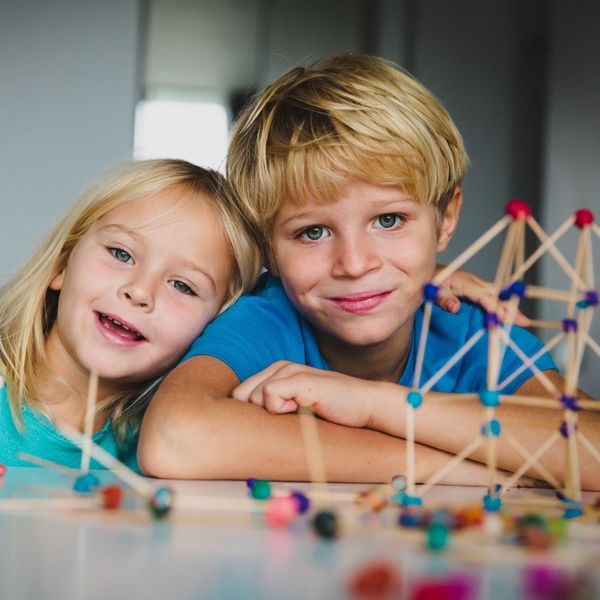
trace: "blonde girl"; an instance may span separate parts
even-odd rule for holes
[[[58,223],[38,251],[0,291],[0,464],[21,465],[20,451],[77,468],[82,453],[61,434],[61,427],[82,427],[89,374],[92,370],[100,374],[93,441],[136,468],[137,433],[148,401],[166,371],[174,366],[206,324],[254,283],[261,263],[255,240],[238,207],[237,201],[221,175],[180,160],[154,160],[129,163],[113,171],[88,191]]]

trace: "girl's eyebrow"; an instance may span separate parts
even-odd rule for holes
[[[192,261],[182,256],[176,256],[176,262],[186,269],[194,271],[206,278],[215,292],[216,292],[217,288],[216,282],[209,272],[208,272],[197,265]],[[109,224],[98,229],[101,231],[114,231],[124,233],[134,238],[137,242],[141,243],[147,238],[144,235],[121,224]]]

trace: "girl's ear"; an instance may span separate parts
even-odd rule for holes
[[[279,277],[279,271],[276,260],[274,256],[273,248],[271,244],[269,244],[268,249],[266,255],[266,264],[268,272],[275,277]]]
[[[60,291],[63,287],[65,275],[66,270],[64,269],[53,277],[48,287],[55,291]]]
[[[445,250],[455,231],[458,221],[462,204],[462,191],[460,187],[456,187],[452,197],[447,207],[439,230],[437,246],[437,252],[441,252]]]

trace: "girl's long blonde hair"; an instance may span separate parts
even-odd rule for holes
[[[35,382],[45,363],[45,340],[56,318],[59,294],[48,287],[52,279],[66,267],[70,254],[77,243],[101,217],[117,206],[137,198],[154,194],[176,184],[211,201],[229,244],[234,264],[234,271],[224,301],[224,307],[229,305],[255,282],[260,269],[260,256],[256,239],[241,210],[237,198],[221,174],[180,160],[162,159],[130,162],[114,170],[86,192],[55,226],[46,240],[32,257],[9,282],[0,289],[0,359],[8,387],[8,396],[13,419],[19,428],[23,427],[22,409],[25,404],[43,412],[48,412],[35,397]],[[137,432],[148,401],[161,376],[99,403],[97,410],[111,415],[113,429],[118,440],[123,441],[128,434]]]

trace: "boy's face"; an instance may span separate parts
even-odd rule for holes
[[[143,381],[158,376],[176,362],[221,306],[232,270],[230,251],[217,219],[208,201],[200,197],[184,197],[181,189],[174,187],[145,198],[125,203],[108,212],[78,241],[69,258],[66,268],[51,281],[50,289],[60,291],[57,316],[46,342],[48,358],[53,371],[75,382],[78,374],[93,368],[98,371],[106,386]]]
[[[409,342],[413,315],[422,302],[422,287],[431,280],[434,273],[437,253],[445,248],[454,230],[460,207],[460,190],[455,194],[438,232],[436,226],[435,209],[412,200],[398,188],[376,185],[361,181],[350,181],[333,203],[319,204],[309,198],[301,205],[285,204],[275,218],[272,235],[272,272],[280,277],[287,294],[296,308],[316,329],[319,340],[358,346],[387,343],[395,347]]]

